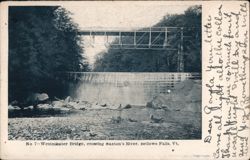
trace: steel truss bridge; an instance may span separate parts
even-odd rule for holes
[[[195,44],[201,44],[199,37],[201,33],[201,29],[193,27],[152,27],[148,28],[137,29],[119,28],[85,28],[81,30],[78,34],[84,38],[84,43],[83,48],[91,47],[95,47],[99,45],[105,45],[109,49],[134,49],[153,50],[157,50],[174,51],[177,53],[178,71],[183,73],[184,69],[184,53],[188,54],[191,50],[197,49],[200,51],[201,47],[197,48]],[[99,43],[96,39],[96,37],[103,37],[103,43]]]

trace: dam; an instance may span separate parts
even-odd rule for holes
[[[135,105],[144,105],[151,100],[158,94],[165,94],[169,92],[174,88],[176,84],[180,82],[188,79],[199,80],[201,79],[201,74],[192,72],[193,73],[167,72],[68,72],[68,78],[72,79],[77,80],[77,84],[71,92],[74,97],[80,100],[87,101],[94,103],[110,104],[115,105],[123,104],[124,105],[128,104]]]

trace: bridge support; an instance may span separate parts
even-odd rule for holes
[[[180,31],[180,42],[178,46],[178,72],[184,72],[184,61],[183,46],[183,36],[184,38],[183,33],[183,28],[181,28]]]

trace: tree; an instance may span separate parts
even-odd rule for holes
[[[97,59],[94,64],[94,71],[103,71],[124,72],[122,71],[131,72],[177,72],[178,60],[177,51],[153,50],[141,50],[132,49],[128,50],[122,49],[110,49],[105,53],[99,54]],[[201,33],[201,6],[192,6],[186,10],[184,14],[178,14],[166,15],[160,22],[152,27],[182,27],[191,28],[184,33],[195,37],[196,42],[195,43],[186,39],[183,43],[184,49],[184,72],[201,72]],[[180,41],[180,35],[177,31],[177,34],[170,34],[168,40],[173,48],[177,48]],[[124,39],[125,43],[133,42],[133,37],[128,37]],[[164,35],[159,37],[159,41],[164,41]],[[147,36],[142,40],[148,43]],[[117,44],[117,39],[113,44]]]
[[[47,6],[49,7],[31,6],[27,7],[19,6],[9,7],[9,101],[14,100],[24,101],[25,98],[32,92],[43,92],[47,93],[51,96],[62,96],[67,94],[64,89],[65,84],[68,83],[63,77],[58,76],[60,72],[71,71],[84,71],[89,69],[88,64],[84,56],[83,51],[78,34],[78,27],[70,18],[69,13],[64,8]]]

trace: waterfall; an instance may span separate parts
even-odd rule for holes
[[[94,103],[102,103],[114,105],[124,104],[140,105],[144,105],[154,97],[158,94],[162,93],[166,93],[167,91],[175,86],[175,84],[186,79],[200,79],[200,73],[184,73],[160,72],[156,73],[142,72],[80,72],[76,73],[69,73],[72,74],[81,74],[76,77],[80,77],[80,81],[75,93],[77,99],[87,101]]]

